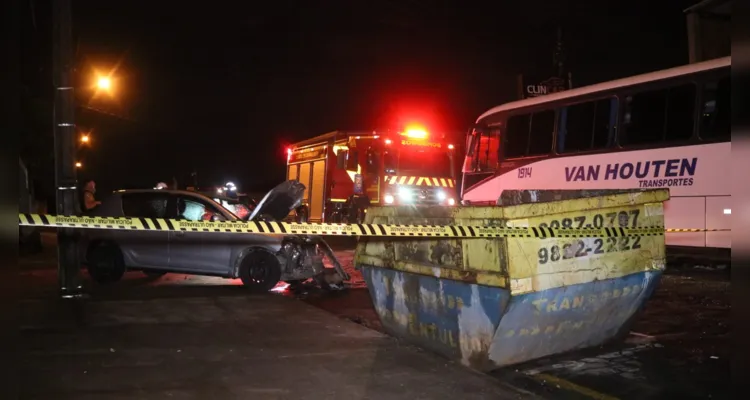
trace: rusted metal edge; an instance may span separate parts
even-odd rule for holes
[[[503,217],[510,220],[515,219],[528,218],[537,216],[607,208],[620,207],[627,205],[632,206],[652,203],[662,208],[663,202],[669,199],[669,191],[665,189],[652,190],[629,190],[621,193],[599,196],[589,196],[566,199],[567,200],[553,200],[546,202],[533,202],[503,207]],[[539,207],[539,203],[545,203],[545,207]]]
[[[400,261],[396,261],[392,265],[384,266],[382,259],[374,256],[359,254],[355,256],[355,263],[359,269],[362,265],[374,268],[379,268],[411,273],[421,275],[467,283],[474,283],[480,285],[508,289],[509,285],[508,277],[500,273],[495,272],[475,271],[467,271],[449,268],[444,268],[433,266],[422,265]]]
[[[500,197],[497,202],[497,206],[514,206],[533,203],[541,203],[570,200],[595,197],[619,195],[623,194],[655,192],[664,191],[668,194],[668,189],[612,189],[590,190],[520,190],[511,189],[502,191]]]

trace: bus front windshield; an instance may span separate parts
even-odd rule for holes
[[[421,150],[401,149],[398,154],[386,153],[386,172],[399,175],[429,176],[434,177],[446,177],[451,176],[451,164],[449,156],[446,152],[437,150]]]

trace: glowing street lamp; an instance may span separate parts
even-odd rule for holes
[[[98,88],[103,90],[108,91],[111,89],[111,79],[108,77],[99,77],[97,82],[97,86]]]
[[[90,138],[89,134],[83,134],[80,139],[81,143],[86,144],[88,144],[90,142]]]
[[[95,97],[99,94],[106,94],[110,96],[114,96],[115,82],[116,77],[113,77],[113,72],[107,73],[101,73],[95,72],[92,78],[92,88],[94,92]]]
[[[80,162],[76,162],[75,165],[76,168],[80,168],[82,167],[82,163]]]

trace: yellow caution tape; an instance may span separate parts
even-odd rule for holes
[[[699,232],[705,232],[732,231],[729,229],[694,229],[670,228],[665,230],[666,232],[671,233],[680,233]]]
[[[356,224],[302,223],[238,221],[217,222],[143,218],[59,216],[32,214],[19,214],[19,225],[40,227],[158,231],[177,231],[274,234],[377,236],[408,236],[468,238],[504,237],[521,238],[549,238],[558,237],[565,238],[643,236],[658,236],[668,232],[700,232],[721,230],[693,229],[666,229],[662,227],[614,228],[589,228],[503,227],[446,225],[410,225]]]

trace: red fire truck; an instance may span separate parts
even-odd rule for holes
[[[400,131],[352,132],[334,131],[294,144],[287,149],[287,179],[301,181],[307,188],[302,206],[296,210],[295,217],[296,221],[323,222],[361,222],[369,205],[413,205],[418,206],[455,205],[458,199],[453,164],[454,146],[446,141],[444,137],[435,138],[423,128],[411,127]]]

